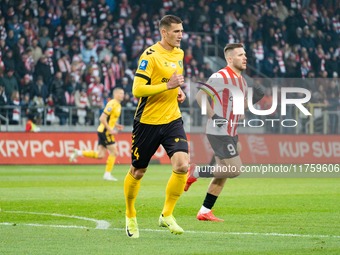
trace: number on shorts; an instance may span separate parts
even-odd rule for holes
[[[236,153],[236,151],[233,145],[232,144],[228,144],[227,149],[229,150],[230,154],[231,155],[235,155]]]
[[[136,156],[137,161],[139,158],[139,153],[137,152],[138,148],[137,146],[134,152],[134,156]]]

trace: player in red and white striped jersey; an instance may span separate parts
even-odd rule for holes
[[[244,99],[246,104],[247,90],[247,84],[245,80],[241,75],[234,72],[231,67],[228,66],[215,73],[209,78],[208,83],[213,89],[217,84],[218,88],[216,90],[222,103],[212,104],[211,107],[214,113],[221,117],[221,119],[226,119],[229,123],[219,128],[214,127],[214,119],[210,117],[207,123],[206,134],[217,135],[225,135],[233,137],[237,136],[237,126],[233,123],[237,123],[240,116],[233,113],[233,96],[231,92],[226,88],[222,89],[219,87],[223,84],[229,85],[233,85],[239,88],[242,92]],[[219,102],[217,97],[215,94],[215,100]]]
[[[215,153],[216,164],[215,171],[198,167],[194,164],[191,164],[188,173],[187,183],[185,189],[186,192],[191,184],[199,178],[212,178],[208,188],[207,194],[203,204],[197,215],[197,220],[214,221],[224,221],[217,218],[212,214],[211,209],[215,203],[217,198],[221,192],[227,179],[237,177],[241,172],[242,162],[237,149],[238,138],[237,133],[237,124],[241,115],[234,114],[234,108],[233,97],[236,100],[244,100],[245,109],[248,109],[247,98],[247,84],[244,78],[242,77],[241,72],[246,69],[247,58],[242,44],[236,43],[226,44],[224,51],[228,66],[215,73],[210,77],[207,83],[208,87],[213,93],[214,98],[217,103],[207,104],[207,113],[210,117],[207,123],[206,130],[207,137]],[[238,87],[241,91],[243,96],[240,98],[233,95],[229,89],[222,87],[228,85],[232,85]],[[262,98],[264,94],[262,90],[255,88],[253,99],[253,105]],[[196,97],[198,103],[202,108],[202,97],[205,92],[201,89]]]

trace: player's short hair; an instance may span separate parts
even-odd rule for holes
[[[113,90],[113,94],[117,93],[119,90],[123,90],[124,92],[124,89],[120,87],[118,87]]]
[[[230,43],[226,45],[224,49],[224,53],[226,58],[227,58],[227,56],[230,52],[236,48],[243,48],[244,46],[240,43]]]
[[[159,25],[159,30],[161,31],[163,28],[167,30],[170,28],[172,23],[179,24],[183,23],[182,22],[182,21],[179,17],[172,15],[167,15],[165,16],[160,20]]]

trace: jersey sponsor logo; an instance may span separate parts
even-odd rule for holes
[[[183,68],[183,62],[182,61],[178,61],[179,66],[182,68]]]
[[[148,63],[148,61],[146,60],[142,60],[140,64],[139,69],[145,71],[147,67]]]
[[[109,107],[107,108],[107,112],[109,112],[113,109],[110,107]]]
[[[182,138],[175,138],[175,141],[176,143],[180,141],[181,142],[187,142],[187,140]]]
[[[170,80],[166,78],[162,78],[161,82],[164,83],[166,83]]]
[[[175,64],[171,62],[170,64],[172,68],[176,68],[176,64]]]
[[[150,49],[148,49],[150,50],[145,53],[148,55],[149,55],[153,53],[154,52],[156,52],[154,50]]]

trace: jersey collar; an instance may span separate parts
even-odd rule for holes
[[[239,77],[229,66],[226,66],[225,69],[228,70],[232,73],[238,78],[242,77],[241,73]]]
[[[176,52],[176,47],[174,47],[172,51],[169,51],[165,49],[160,45],[160,41],[159,41],[155,44],[162,52],[167,53],[172,53]]]

